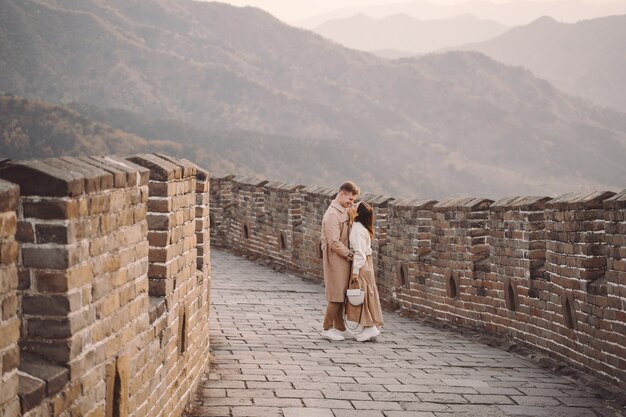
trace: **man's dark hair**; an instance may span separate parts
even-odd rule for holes
[[[347,193],[350,193],[354,195],[359,195],[360,191],[359,187],[352,181],[346,181],[339,187],[339,191],[343,191]]]

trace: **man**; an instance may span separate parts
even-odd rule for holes
[[[328,303],[324,319],[322,336],[330,340],[337,341],[344,340],[346,329],[343,316],[344,299],[350,275],[350,265],[354,252],[349,249],[349,232],[350,222],[348,210],[354,202],[360,191],[356,184],[351,181],[346,181],[340,187],[336,197],[329,206],[322,220],[321,243],[323,258],[323,270],[326,296]]]

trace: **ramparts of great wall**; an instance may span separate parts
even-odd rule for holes
[[[0,382],[0,417],[29,416],[181,416],[209,362],[210,244],[321,281],[320,222],[336,190],[251,180],[230,176],[215,179],[191,162],[153,153],[128,157],[67,157],[36,161],[0,161],[0,355],[2,375]],[[479,198],[408,201],[366,194],[362,197],[374,206],[376,215],[375,263],[381,296],[387,305],[400,307],[408,314],[420,315],[524,343],[620,388],[626,387],[626,190],[546,197],[516,197],[495,201]]]

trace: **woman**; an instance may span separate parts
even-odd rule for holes
[[[364,303],[360,306],[353,306],[348,303],[347,314],[347,319],[353,322],[358,322],[364,329],[354,338],[361,342],[370,340],[381,334],[379,329],[383,324],[383,319],[381,306],[373,268],[371,242],[374,235],[374,217],[372,208],[366,202],[359,202],[352,210],[351,214],[355,216],[349,237],[350,247],[354,252],[351,281],[357,280],[365,291]]]

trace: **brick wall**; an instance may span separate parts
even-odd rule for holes
[[[3,416],[75,416],[178,416],[189,399],[208,361],[208,296],[209,290],[208,245],[197,246],[197,234],[207,237],[207,212],[197,205],[207,199],[209,177],[190,163],[159,155],[138,155],[127,160],[114,157],[57,158],[40,161],[13,162],[0,167],[0,177],[20,186],[16,236],[19,241],[17,311],[21,323],[19,375],[19,409],[3,409]],[[3,379],[11,374],[3,369]]]
[[[455,198],[439,202],[432,200],[399,200],[365,194],[362,198],[374,205],[376,217],[375,262],[380,293],[385,304],[399,306],[408,312],[503,336],[538,348],[577,367],[613,383],[625,386],[626,380],[626,190],[617,194],[609,191],[583,194],[568,194],[554,198],[529,196],[505,198],[495,202],[484,198]],[[289,197],[273,198],[273,184],[226,177],[212,179],[213,189],[211,215],[222,228],[211,235],[215,243],[234,251],[284,267],[300,274],[322,280],[321,256],[319,246],[321,219],[336,191],[317,187],[292,188]],[[268,221],[272,213],[286,213],[298,201],[302,218],[297,221]],[[292,244],[280,253],[275,252],[276,239],[283,230],[293,235]],[[254,238],[241,239],[241,229],[244,222]]]
[[[16,214],[19,198],[19,188],[13,184],[0,180],[0,336],[0,367],[1,371],[0,388],[0,416],[10,416],[19,414],[18,387],[19,342],[20,324],[18,313],[18,300],[17,296],[18,278],[16,264],[18,252],[18,247],[15,240],[16,228]]]
[[[296,238],[295,244],[291,251],[295,270],[300,272],[304,275],[319,280],[323,279],[322,270],[323,272],[321,244],[320,242],[321,232],[321,224],[323,216],[330,203],[335,196],[336,190],[332,190],[320,187],[306,187],[301,190],[300,196],[302,216],[300,225],[295,232]]]

